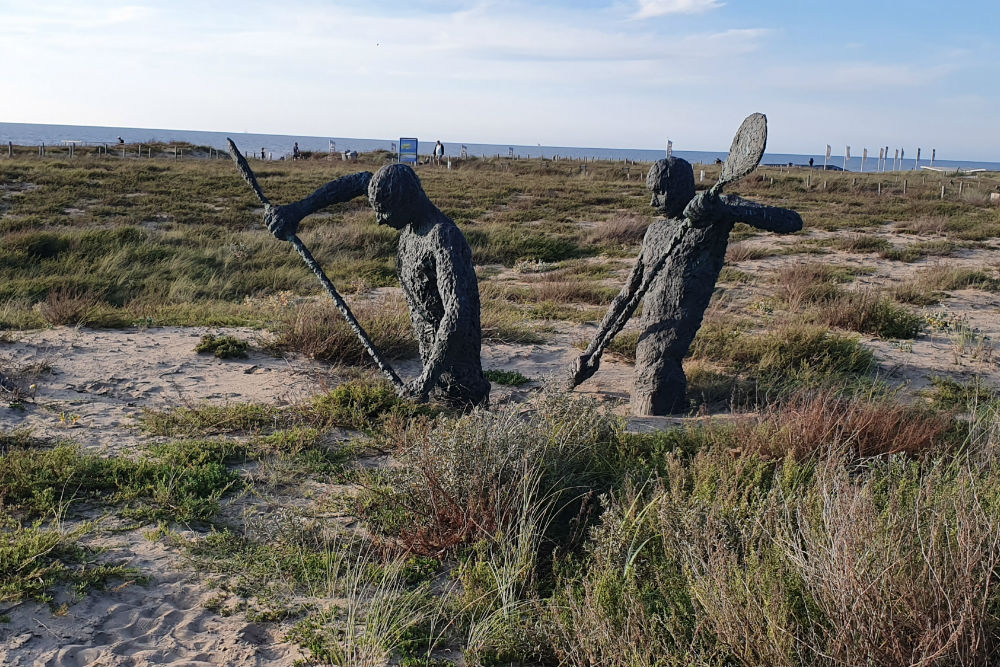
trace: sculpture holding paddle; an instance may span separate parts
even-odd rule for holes
[[[232,141],[228,140],[231,155],[241,174],[264,205],[264,221],[269,231],[279,239],[290,241],[316,275],[372,359],[401,395],[426,400],[433,391],[445,402],[456,407],[467,408],[487,403],[491,384],[483,376],[480,357],[481,337],[479,292],[469,246],[458,227],[428,200],[414,171],[407,166],[398,164],[387,165],[374,174],[363,172],[343,177],[326,184],[304,199],[288,205],[273,206],[264,195],[249,165]],[[346,201],[366,193],[380,223],[401,231],[397,260],[397,271],[409,309],[423,364],[421,375],[406,385],[382,357],[331,282],[296,234],[299,222],[306,216],[332,204]]]
[[[624,287],[612,303],[588,349],[576,360],[569,388],[575,387],[597,372],[604,349],[622,329],[645,296],[636,355],[636,374],[630,406],[635,415],[663,415],[687,412],[688,404],[682,362],[700,326],[724,261],[729,235],[736,221],[777,233],[792,233],[802,228],[801,216],[789,209],[761,205],[736,196],[720,195],[722,189],[752,172],[759,165],[766,143],[766,116],[757,112],[746,118],[737,132],[717,183],[711,188],[696,195],[693,170],[690,164],[677,156],[657,161],[649,171],[646,185],[652,192],[652,205],[667,217],[654,220],[645,233],[639,257]]]

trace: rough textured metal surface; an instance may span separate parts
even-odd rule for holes
[[[488,403],[490,384],[483,375],[480,356],[481,346],[480,297],[469,245],[458,227],[428,199],[415,172],[407,165],[393,164],[380,168],[369,182],[368,193],[378,222],[400,230],[397,260],[397,272],[411,315],[412,324],[418,341],[423,368],[421,375],[408,386],[412,394],[425,398],[433,390],[436,397],[460,408]]]
[[[754,170],[762,158],[766,144],[767,132],[767,125],[766,116],[761,113],[753,113],[744,120],[735,135],[718,181],[712,188],[713,193],[718,193],[723,187],[744,177]]]
[[[801,217],[792,210],[762,205],[733,196],[720,196],[711,190],[694,195],[693,168],[683,159],[673,157],[658,161],[650,170],[646,184],[653,192],[651,204],[668,217],[655,220],[646,231],[639,257],[623,289],[613,301],[592,343],[576,363],[573,385],[579,384],[598,370],[600,354],[610,341],[625,325],[645,295],[636,356],[636,373],[631,408],[636,415],[664,415],[687,411],[686,379],[681,365],[699,328],[724,262],[729,235],[735,222],[744,222],[758,228],[780,233],[791,233],[802,228]]]
[[[333,180],[303,199],[287,205],[275,206],[265,203],[264,221],[269,231],[282,240],[288,240],[297,233],[298,224],[307,216],[334,204],[348,201],[356,197],[364,195],[367,191],[368,184],[372,176],[371,172],[360,172]]]

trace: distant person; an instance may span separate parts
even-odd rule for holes
[[[266,158],[265,148],[263,147],[262,146],[260,154],[260,158],[261,160],[265,160]]]
[[[123,144],[125,143],[124,139],[120,136],[118,136],[117,139],[119,144]]]
[[[814,158],[810,157],[809,160],[809,167],[812,168],[813,168],[814,164]]]
[[[296,160],[300,158],[300,154],[299,147],[297,142],[295,142],[293,147],[292,156],[293,159]]]
[[[445,154],[444,145],[438,140],[435,145],[433,153],[434,157],[434,160],[437,165],[440,165]]]

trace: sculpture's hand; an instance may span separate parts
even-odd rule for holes
[[[288,241],[297,233],[298,221],[295,217],[288,215],[288,209],[284,206],[273,206],[269,204],[265,204],[264,217],[264,222],[268,230],[278,239]]]
[[[573,370],[573,374],[569,388],[571,389],[577,386],[591,377],[596,373],[600,365],[600,357],[596,355],[582,355],[575,360]]]
[[[700,228],[706,227],[713,223],[721,220],[725,217],[726,205],[717,194],[708,189],[697,194],[687,205],[683,212],[683,216],[695,227]]]

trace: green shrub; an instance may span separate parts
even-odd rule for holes
[[[195,349],[197,353],[211,353],[216,357],[221,359],[234,358],[247,358],[248,343],[231,335],[223,335],[205,334]]]

